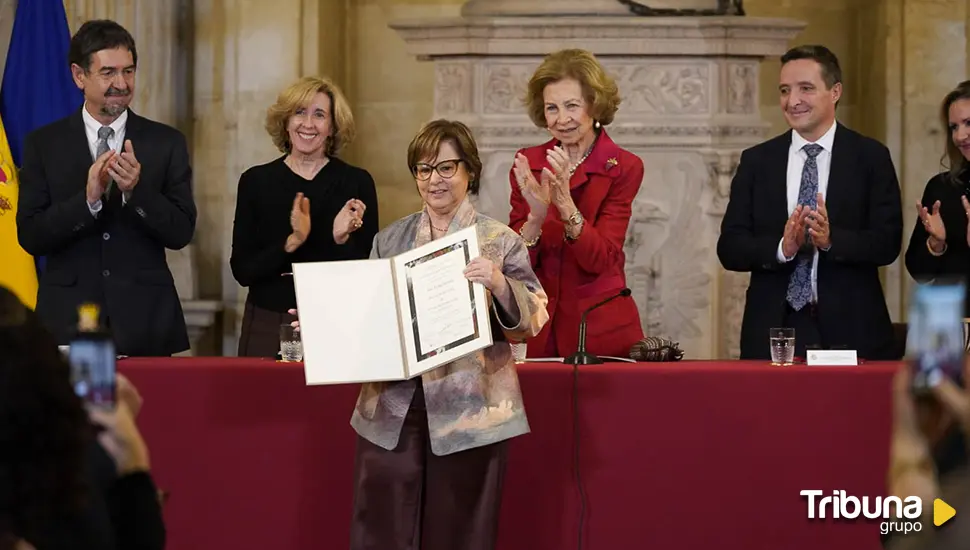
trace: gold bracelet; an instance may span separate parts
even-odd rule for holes
[[[540,228],[539,232],[531,241],[526,239],[523,233],[524,228],[525,224],[520,227],[519,234],[523,239],[527,248],[533,248],[537,245],[542,233],[542,229]]]
[[[926,241],[926,245],[928,250],[930,254],[936,257],[942,256],[947,250],[947,244],[944,240],[944,246],[941,252],[935,252],[930,245],[930,241],[932,237],[928,237]]]

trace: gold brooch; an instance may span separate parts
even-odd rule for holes
[[[607,159],[606,165],[607,163],[607,168],[610,168],[618,165],[618,160],[614,157]]]

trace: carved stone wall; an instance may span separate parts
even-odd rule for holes
[[[467,15],[461,18],[397,22],[393,24],[416,56],[435,63],[434,116],[461,119],[474,129],[485,168],[477,207],[486,214],[507,222],[509,211],[509,172],[516,149],[547,141],[549,133],[531,124],[523,107],[527,81],[545,54],[563,47],[583,47],[593,52],[617,81],[623,99],[620,109],[608,132],[619,145],[639,156],[645,164],[645,177],[635,202],[625,245],[628,283],[638,304],[645,332],[679,341],[688,358],[736,357],[747,276],[722,271],[714,252],[735,166],[743,149],[765,139],[767,126],[759,111],[758,82],[761,59],[782,54],[803,24],[787,20],[740,17],[679,18],[649,18],[594,16],[499,17]]]

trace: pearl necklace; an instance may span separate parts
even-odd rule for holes
[[[569,176],[571,177],[578,168],[588,157],[591,153],[596,143],[595,138],[594,141],[587,150],[585,154],[575,163],[568,169]]]

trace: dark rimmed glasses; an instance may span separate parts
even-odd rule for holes
[[[459,165],[464,160],[460,159],[453,159],[440,162],[436,165],[432,165],[425,163],[419,163],[412,167],[411,172],[415,178],[422,181],[426,181],[430,179],[433,172],[437,172],[441,177],[447,179],[453,177],[457,172]]]

